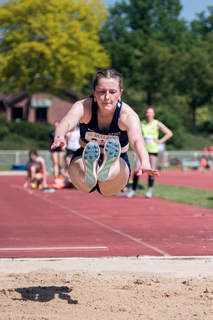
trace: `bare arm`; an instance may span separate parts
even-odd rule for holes
[[[154,139],[154,141],[156,141],[158,143],[162,143],[166,141],[173,136],[173,134],[171,130],[162,123],[160,122],[158,122],[158,129],[164,133],[164,136],[160,139]]]
[[[57,148],[57,147],[61,146],[64,151],[66,147],[66,139],[65,137],[67,132],[72,130],[73,128],[77,126],[78,122],[84,118],[85,110],[85,109],[88,105],[87,99],[84,100],[78,101],[71,107],[71,108],[65,116],[60,122],[56,128],[54,141],[51,147],[51,149]]]
[[[43,188],[46,188],[47,186],[47,174],[45,160],[41,157],[39,157],[39,160],[42,166],[43,175],[43,179],[42,184]]]
[[[25,188],[29,187],[28,186],[28,180],[30,179],[30,175],[28,167],[28,163],[27,165],[26,176],[24,185],[22,186]]]
[[[159,174],[157,170],[151,168],[151,167],[147,150],[145,146],[144,139],[143,139],[141,127],[139,118],[137,114],[130,108],[130,110],[126,115],[122,116],[122,122],[126,128],[130,144],[131,145],[139,160],[141,164],[140,171],[139,169],[138,175],[140,175],[143,173],[147,173],[150,175],[155,176],[159,176]]]

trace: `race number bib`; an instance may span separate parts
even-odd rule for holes
[[[99,145],[100,146],[104,146],[109,139],[113,138],[119,141],[119,137],[118,136],[110,135],[105,135],[93,132],[89,132],[87,131],[85,135],[85,139],[88,141],[96,141]]]
[[[152,136],[144,136],[145,145],[146,144],[152,144],[153,142],[154,141]]]

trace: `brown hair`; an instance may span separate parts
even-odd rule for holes
[[[118,78],[119,86],[121,91],[123,88],[123,78],[121,74],[117,71],[114,69],[110,68],[106,68],[106,69],[99,70],[96,75],[93,82],[93,89],[94,91],[97,85],[98,85],[99,79],[104,78]],[[93,96],[93,95],[94,94],[90,95]]]
[[[29,152],[29,156],[30,158],[31,154],[39,156],[38,155],[38,154],[36,150],[35,149],[31,149]]]
[[[147,106],[144,110],[144,112],[145,114],[148,109],[153,109],[154,113],[155,112],[155,108],[151,106]]]

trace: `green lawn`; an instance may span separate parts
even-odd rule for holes
[[[155,183],[153,190],[153,197],[176,202],[198,206],[205,207],[213,209],[213,191],[211,190],[200,189],[196,188],[184,187],[159,184]],[[137,193],[146,195],[145,194],[147,190],[147,186],[146,183],[140,182],[140,184],[145,188],[143,189],[137,189]]]

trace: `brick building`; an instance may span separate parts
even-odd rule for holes
[[[31,101],[31,105],[29,110],[28,122],[36,122],[52,124],[57,120],[61,120],[68,111],[73,104],[78,100],[78,95],[74,92],[67,90],[65,93],[67,100],[61,98],[57,96],[53,96],[46,93],[41,93],[33,95]],[[0,94],[0,116],[5,116],[8,121],[20,121],[25,119],[26,109],[26,92],[21,92],[7,96]]]

